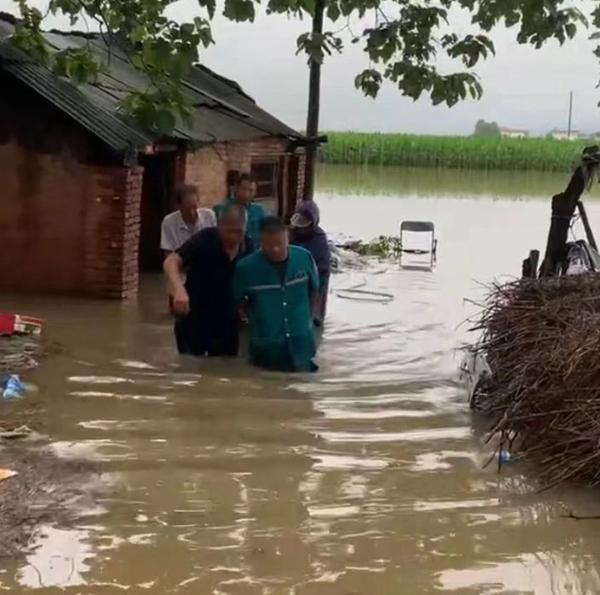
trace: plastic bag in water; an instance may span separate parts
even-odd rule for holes
[[[15,374],[4,377],[0,383],[0,386],[2,390],[2,398],[5,400],[14,400],[22,398],[26,390],[26,386],[22,382],[19,376]]]

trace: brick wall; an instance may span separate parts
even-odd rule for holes
[[[95,192],[89,197],[83,224],[85,231],[83,250],[83,287],[87,293],[104,297],[127,298],[137,293],[139,275],[140,203],[142,186],[143,168],[110,168],[96,167],[93,173],[93,181]]]
[[[14,290],[36,290],[122,298],[136,293],[138,280],[139,208],[141,189],[142,170],[80,163],[68,153],[42,154],[20,144],[14,137],[8,142],[0,142],[0,161],[3,165],[2,196],[0,203],[0,286]]]
[[[185,166],[185,183],[197,185],[202,205],[210,207],[219,202],[226,196],[226,174],[228,170],[233,169],[243,172],[250,172],[252,160],[258,157],[267,157],[284,154],[288,147],[288,142],[284,139],[266,137],[266,138],[230,143],[220,142],[208,147],[204,147],[192,153],[188,153]]]
[[[139,206],[141,193],[142,170],[122,167],[119,160],[92,136],[77,126],[62,113],[7,74],[0,72],[0,162],[2,166],[2,185],[0,189],[0,287],[16,290],[35,290],[123,298],[136,292],[138,281]]]
[[[32,289],[43,288],[53,291],[71,290],[81,282],[81,246],[83,239],[83,229],[78,225],[83,218],[84,206],[80,198],[89,186],[90,172],[75,165],[68,167],[57,157],[32,153],[13,142],[0,143],[0,161],[3,165],[2,186],[0,205],[0,285],[13,289]]]

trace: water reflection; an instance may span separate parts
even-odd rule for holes
[[[389,167],[368,166],[362,167],[337,165],[335,166],[322,166],[318,173],[318,186],[321,193],[333,193],[346,196],[385,195],[393,196],[412,195],[423,198],[449,198],[456,199],[485,197],[494,200],[528,200],[540,197],[549,198],[563,189],[570,170],[566,168],[564,173],[550,173],[503,171],[478,171],[423,168]]]
[[[517,273],[522,256],[545,237],[549,205],[535,200],[519,203],[497,200],[489,194],[473,200],[480,187],[472,184],[468,201],[451,185],[452,198],[438,196],[423,175],[405,183],[399,179],[369,196],[348,198],[336,185],[336,176],[355,180],[341,169],[322,184],[320,199],[325,227],[365,237],[395,231],[401,218],[434,219],[440,235],[440,264],[434,273],[400,271],[393,263],[335,277],[318,376],[294,376],[256,373],[243,362],[177,360],[159,278],[145,277],[139,302],[127,304],[3,296],[3,306],[47,317],[50,337],[67,347],[32,375],[47,406],[47,431],[59,456],[99,459],[114,484],[94,522],[82,518],[70,528],[52,528],[27,560],[0,575],[0,587],[18,595],[46,585],[89,593],[119,592],[242,595],[417,595],[448,591],[459,593],[598,593],[600,548],[594,525],[562,519],[565,508],[595,512],[597,495],[575,490],[536,495],[524,470],[514,466],[499,477],[492,467],[481,469],[487,453],[465,407],[463,391],[456,381],[455,347],[465,336],[460,324],[469,313],[461,298],[482,291],[475,281],[498,273]],[[335,289],[359,282],[396,296],[390,304],[362,303],[336,298]],[[545,175],[532,186],[547,192]],[[455,184],[470,184],[461,173]]]
[[[26,564],[19,572],[17,578],[19,584],[24,587],[35,589],[46,587],[59,587],[64,588],[87,584],[83,576],[90,568],[88,562],[93,556],[92,549],[89,542],[90,536],[89,532],[84,530],[64,530],[47,526],[43,527],[37,540],[33,547],[33,552],[27,556]]]
[[[515,556],[514,560],[498,564],[459,570],[450,570],[439,574],[439,585],[444,591],[495,594],[518,593],[536,593],[552,595],[561,595],[565,593],[580,593],[591,594],[600,592],[600,577],[596,570],[590,570],[585,563],[578,563],[573,560],[566,559],[560,554],[555,555],[544,553]]]

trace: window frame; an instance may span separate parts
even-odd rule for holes
[[[250,164],[250,172],[253,179],[256,184],[257,190],[255,201],[259,202],[266,202],[275,201],[276,207],[279,199],[279,192],[280,156],[268,156],[252,157]],[[272,166],[270,181],[265,179],[260,180],[255,172],[255,166],[266,166]],[[270,193],[261,195],[260,186],[269,185]]]

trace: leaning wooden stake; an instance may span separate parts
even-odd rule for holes
[[[587,240],[589,244],[593,250],[598,251],[598,247],[588,218],[586,210],[582,201],[580,200],[577,205],[578,209],[581,219],[586,235]]]

